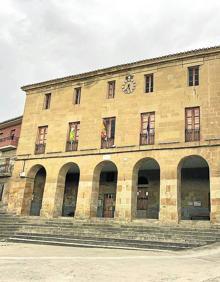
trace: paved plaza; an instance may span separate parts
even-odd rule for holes
[[[126,281],[139,282],[143,281],[152,282],[179,281],[184,282],[188,281],[203,282],[220,282],[220,244],[216,244],[211,246],[194,250],[179,252],[169,252],[125,250],[61,247],[53,246],[22,244],[0,243],[0,268],[1,272],[0,281],[4,282],[15,281],[19,282],[28,281],[43,281],[47,282],[64,281],[88,281],[107,282],[114,281],[119,282]]]

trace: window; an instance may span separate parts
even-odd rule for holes
[[[17,130],[14,129],[10,131],[10,139],[13,140],[14,140],[15,136],[15,131]]]
[[[186,142],[195,141],[199,141],[200,139],[200,109],[199,107],[196,107],[192,108],[186,108],[185,111],[185,140]]]
[[[101,140],[101,148],[107,148],[114,147],[115,129],[115,117],[110,117],[112,118],[104,118],[102,122]]]
[[[149,75],[145,75],[145,92],[148,93],[153,92],[153,74],[147,74]]]
[[[142,113],[141,116],[141,126],[140,141],[140,145],[145,145],[154,144],[155,130],[155,112],[151,112],[147,113]]]
[[[191,86],[195,86],[199,85],[199,66],[195,66],[193,67],[189,67],[188,70],[188,85]]]
[[[115,94],[115,81],[109,81],[108,84],[108,89],[107,98],[109,99],[114,98]]]
[[[4,184],[0,184],[0,201],[2,201],[2,199],[4,188]]]
[[[47,138],[48,126],[43,126],[38,128],[38,133],[37,140],[35,148],[35,154],[41,154],[45,152],[46,142]]]
[[[77,87],[79,88],[75,88],[74,91],[74,104],[80,104],[81,94],[81,87]]]
[[[44,107],[44,109],[49,109],[50,107],[51,98],[51,94],[49,93],[47,94],[45,94]]]
[[[68,134],[66,146],[66,151],[76,151],[78,148],[79,133],[80,129],[80,122],[73,122],[69,123],[69,125]]]

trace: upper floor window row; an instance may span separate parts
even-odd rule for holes
[[[190,108],[185,108],[185,142],[200,141],[200,107],[192,107]],[[155,144],[155,112],[147,112],[145,113],[141,113],[141,121],[140,132],[139,145],[151,145]],[[111,117],[109,118],[103,118],[101,126],[101,149],[111,148],[115,148],[115,139],[116,117]],[[68,130],[66,142],[66,151],[74,151],[78,150],[78,146],[80,130],[80,122],[78,121],[76,122],[70,122],[68,126]],[[40,154],[45,153],[46,141],[47,140],[48,126],[42,126],[38,127],[38,131],[36,143],[35,148],[35,154]]]
[[[199,84],[199,66],[193,66],[188,68],[188,86],[198,86]],[[154,92],[154,74],[152,73],[150,74],[146,74],[144,77],[144,92],[146,93],[150,93]],[[108,81],[107,86],[107,99],[113,99],[115,96],[116,86],[116,82],[117,81],[113,80],[112,81]],[[73,100],[73,104],[78,105],[80,104],[81,100],[81,87],[76,87],[75,89],[74,87]],[[50,108],[51,100],[51,93],[47,93],[44,97],[44,104],[43,109],[48,109]],[[131,93],[132,91],[128,92]]]
[[[73,104],[80,104],[81,96],[81,87],[78,87],[74,89],[73,98]],[[50,109],[51,101],[51,93],[48,93],[44,95],[44,99],[43,108],[45,110]]]
[[[185,108],[185,142],[200,141],[200,107],[192,107],[190,108]],[[155,112],[146,112],[141,114],[140,141],[140,145],[151,145],[155,144]],[[102,120],[101,141],[101,148],[108,148],[115,147],[115,132],[116,120],[115,116],[110,118],[105,118]]]
[[[195,86],[199,85],[199,66],[193,66],[188,68],[188,86]],[[150,93],[154,92],[154,74],[152,73],[150,74],[148,74],[144,75],[144,92],[146,93]],[[109,81],[108,84],[108,88],[107,97],[108,99],[113,98],[115,97],[116,81]],[[132,83],[134,83],[134,78],[133,80],[129,82],[127,80],[127,83],[124,87],[127,90],[129,86],[129,91],[126,92],[126,94],[131,94],[129,93],[133,92],[131,88],[132,87]],[[125,93],[125,89],[123,90]]]

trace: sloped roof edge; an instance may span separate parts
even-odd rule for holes
[[[22,123],[22,120],[23,116],[17,116],[19,117],[15,117],[4,121],[0,122],[0,128],[2,128],[6,127],[12,123],[19,122],[21,121]]]
[[[102,75],[110,72],[114,72],[116,71],[129,69],[133,67],[137,67],[150,64],[164,62],[172,60],[179,59],[192,56],[212,53],[215,52],[220,52],[220,45],[215,46],[211,47],[197,49],[165,55],[163,56],[146,59],[138,61],[114,66],[105,68],[101,68],[96,70],[82,73],[63,77],[32,84],[26,85],[21,87],[22,90],[25,91],[42,87],[56,84],[79,79],[84,79],[98,75]]]

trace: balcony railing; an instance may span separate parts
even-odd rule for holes
[[[103,149],[107,148],[111,148],[114,147],[114,138],[108,138],[105,140],[106,139],[101,139],[101,148]]]
[[[74,142],[67,141],[66,144],[66,151],[77,151],[78,147],[78,141],[74,141]]]
[[[11,148],[15,148],[17,147],[19,138],[14,136],[9,136],[1,138],[0,139],[0,149],[6,148],[10,149]]]
[[[150,145],[154,144],[155,135],[154,132],[152,133],[144,134],[140,134],[140,145]]]
[[[186,142],[199,141],[200,139],[200,129],[186,129],[185,132],[185,140]]]
[[[44,154],[45,152],[46,144],[35,144],[35,154]]]
[[[8,164],[0,164],[0,176],[11,175],[12,167],[12,165],[7,163]]]

